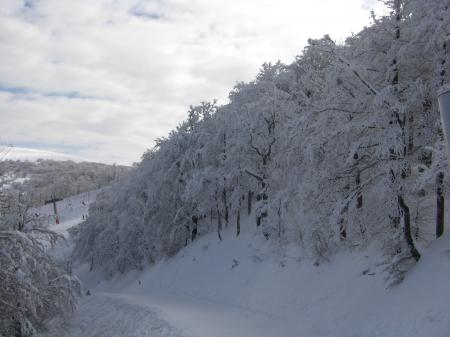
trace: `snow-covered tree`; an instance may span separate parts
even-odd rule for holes
[[[67,274],[50,256],[48,250],[60,237],[55,233],[37,226],[35,222],[31,221],[27,212],[30,206],[30,200],[19,194],[10,194],[3,199],[6,205],[2,210],[0,221],[0,324],[0,336],[16,336],[21,337],[32,336],[37,332],[42,332],[51,323],[55,324],[68,317],[68,315],[74,308],[77,296],[80,292],[80,284],[77,279]],[[4,192],[0,190],[0,195],[5,196]]]
[[[281,243],[294,242],[304,246],[315,263],[319,263],[338,250],[364,247],[373,242],[384,251],[391,281],[398,282],[420,257],[421,248],[435,238],[435,227],[425,220],[436,211],[436,179],[446,166],[444,146],[436,102],[437,93],[443,84],[449,82],[448,38],[449,26],[448,6],[443,1],[391,0],[386,2],[393,12],[383,17],[373,16],[373,23],[339,45],[328,36],[309,40],[302,53],[290,65],[265,63],[254,81],[236,84],[229,96],[229,103],[222,106],[205,102],[189,108],[187,119],[146,153],[127,179],[105,191],[91,207],[91,217],[79,230],[76,253],[110,275],[130,267],[137,268],[174,254],[198,236],[216,230],[220,239],[225,228],[234,222],[239,236],[242,217],[247,215],[256,222],[255,229],[267,238]],[[438,181],[439,195],[443,196],[447,188],[446,176]]]

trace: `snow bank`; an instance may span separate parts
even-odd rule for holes
[[[407,277],[405,282],[393,288],[386,288],[383,259],[376,249],[338,254],[331,261],[317,266],[297,247],[278,248],[261,236],[248,222],[246,228],[238,239],[231,228],[225,232],[223,241],[219,241],[215,233],[207,235],[187,247],[174,257],[142,271],[127,273],[108,282],[99,282],[99,278],[85,268],[80,277],[84,280],[86,288],[100,296],[113,298],[117,301],[156,310],[166,320],[189,335],[201,337],[249,336],[297,336],[370,337],[393,336],[400,337],[447,336],[450,329],[450,313],[447,309],[450,296],[450,235],[442,238],[423,254],[423,258]]]

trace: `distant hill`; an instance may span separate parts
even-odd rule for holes
[[[21,147],[17,147],[10,145],[0,145],[0,161],[5,160],[37,161],[39,159],[49,159],[59,161],[63,161],[70,160],[76,162],[80,162],[89,161],[88,159],[73,155],[46,150],[36,149]]]
[[[61,199],[82,193],[102,188],[121,180],[128,172],[131,167],[116,165],[110,165],[92,162],[80,157],[49,151],[25,148],[8,145],[0,145],[0,194],[24,193],[29,199],[28,204],[35,206],[40,206],[50,199],[55,198]]]

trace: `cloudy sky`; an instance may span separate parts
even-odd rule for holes
[[[227,94],[237,81],[250,81],[264,61],[276,61],[291,62],[295,55],[299,54],[309,37],[320,37],[328,32],[334,40],[341,40],[369,23],[369,10],[374,7],[379,12],[382,7],[374,0],[98,0],[0,0],[0,142],[7,142],[19,146],[55,150],[102,162],[128,164],[139,160],[142,153],[153,145],[154,139],[165,135],[185,118],[188,106],[204,100],[218,99],[220,103],[226,103]]]

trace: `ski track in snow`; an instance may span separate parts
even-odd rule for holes
[[[129,304],[144,308],[147,310],[152,309],[162,319],[173,324],[184,333],[182,336],[208,337],[223,337],[238,336],[247,337],[270,336],[283,336],[290,337],[299,336],[290,329],[290,322],[272,314],[236,305],[229,304],[218,301],[212,301],[185,294],[172,294],[168,293],[152,294],[104,293],[100,293],[101,296],[105,296],[123,301]]]
[[[105,294],[100,293],[86,297],[81,301],[79,309],[75,314],[68,328],[67,337],[191,337],[182,333],[160,317],[155,311],[150,308],[133,303],[111,294]]]
[[[244,337],[273,336],[296,336],[285,331],[285,321],[276,316],[241,307],[189,297],[165,295],[138,295],[132,294],[99,292],[89,296],[84,297],[68,328],[67,337],[190,337],[204,336],[213,337],[246,336]]]

